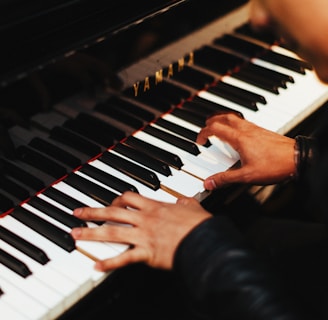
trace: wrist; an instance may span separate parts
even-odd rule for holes
[[[303,177],[311,166],[313,162],[315,156],[314,139],[306,136],[301,135],[297,135],[295,138],[294,154],[295,168],[296,166],[295,175],[296,179]]]

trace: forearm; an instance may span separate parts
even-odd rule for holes
[[[221,216],[217,216],[212,219],[206,221],[196,228],[183,240],[176,253],[174,267],[183,280],[186,287],[200,309],[206,310],[210,319],[259,319],[263,320],[270,319],[288,320],[301,318],[293,314],[287,303],[287,299],[283,298],[283,291],[277,286],[277,282],[266,267],[244,246],[242,237],[228,219]]]

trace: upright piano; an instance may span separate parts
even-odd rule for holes
[[[82,206],[107,207],[116,196],[128,190],[159,200],[173,202],[180,196],[192,196],[207,206],[214,201],[224,201],[235,189],[217,193],[206,192],[203,187],[203,179],[212,173],[227,170],[239,162],[238,154],[228,145],[212,136],[204,146],[196,145],[195,139],[206,118],[215,113],[234,112],[263,127],[285,135],[310,131],[327,100],[328,88],[319,82],[310,64],[304,61],[271,34],[253,32],[248,23],[248,1],[176,0],[129,1],[71,0],[9,0],[0,2],[0,166],[0,319],[89,319],[97,308],[95,301],[105,300],[114,304],[121,291],[133,284],[133,277],[122,277],[119,270],[109,273],[102,273],[92,270],[95,260],[117,255],[129,248],[124,244],[81,241],[74,242],[69,233],[74,226],[96,226],[95,221],[84,222],[71,216],[73,209]]]

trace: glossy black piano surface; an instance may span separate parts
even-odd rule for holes
[[[2,47],[0,57],[0,217],[0,226],[15,232],[22,227],[21,235],[41,240],[39,245],[46,253],[50,242],[49,256],[70,261],[74,265],[79,263],[69,256],[77,252],[75,245],[64,233],[82,222],[71,218],[70,212],[76,207],[85,205],[108,206],[114,197],[125,190],[130,190],[164,200],[173,201],[182,194],[196,197],[208,208],[222,204],[236,192],[235,188],[224,190],[212,195],[202,189],[202,178],[216,170],[226,170],[238,161],[238,155],[219,141],[212,140],[204,147],[195,146],[194,140],[198,129],[213,112],[236,112],[264,126],[286,135],[301,123],[306,123],[327,99],[328,90],[317,83],[310,65],[291,54],[284,53],[285,48],[272,49],[272,45],[280,43],[270,34],[254,34],[247,23],[246,1],[181,0],[171,1],[160,0],[131,2],[127,1],[74,0],[30,1],[0,1],[0,39]],[[175,280],[168,275],[136,265],[102,277],[84,276],[85,282],[77,292],[68,296],[67,305],[60,309],[62,302],[44,312],[48,318],[75,319],[87,319],[101,315],[104,309],[112,319],[124,319],[166,306],[164,300],[170,296],[178,303],[179,296],[165,290],[153,296],[151,290],[161,291],[161,285]],[[16,237],[0,228],[0,248],[7,252],[0,257],[0,306],[11,308],[15,304],[6,298],[11,287],[7,282],[19,286],[6,268],[13,260],[5,254],[18,254],[8,243],[17,241]],[[303,101],[301,92],[313,85],[314,101]],[[127,248],[109,244],[106,248],[111,255]],[[172,73],[172,77],[156,85],[158,71],[163,71],[164,77]],[[103,248],[91,247],[93,257],[104,257]],[[60,226],[59,230],[43,221],[49,221]],[[288,105],[286,116],[280,105]],[[178,71],[182,58],[183,72]],[[294,99],[301,109],[294,108]],[[221,157],[213,161],[214,154]],[[139,309],[129,310],[129,305]],[[237,51],[243,55],[230,54]],[[89,260],[87,268],[92,268]]]

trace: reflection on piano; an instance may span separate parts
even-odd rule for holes
[[[231,0],[228,5],[208,3],[207,14],[203,14],[197,1],[157,1],[122,12],[123,7],[97,7],[99,1],[51,1],[52,8],[29,7],[31,23],[58,22],[43,33],[22,36],[26,31],[21,26],[30,26],[28,19],[6,8],[10,12],[0,30],[3,42],[8,46],[8,63],[1,62],[1,90],[0,215],[0,312],[3,319],[49,319],[70,317],[80,306],[84,313],[88,308],[82,305],[93,293],[106,284],[107,299],[120,286],[112,284],[119,271],[104,275],[93,270],[94,260],[117,255],[128,248],[125,244],[73,241],[69,234],[72,227],[82,225],[95,226],[92,221],[86,223],[72,216],[72,209],[82,206],[107,206],[118,195],[127,189],[155,199],[172,202],[182,195],[194,197],[205,204],[213,196],[203,189],[203,179],[212,173],[229,169],[238,162],[238,154],[215,136],[204,146],[195,145],[195,139],[206,118],[214,113],[235,112],[259,125],[282,134],[288,134],[318,112],[328,97],[328,88],[318,81],[311,67],[268,34],[254,34],[247,23],[247,2]],[[63,15],[71,17],[70,23],[63,22]],[[23,42],[10,43],[15,38]],[[24,5],[14,1],[23,10]],[[117,19],[118,12],[123,19]]]

